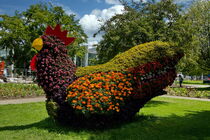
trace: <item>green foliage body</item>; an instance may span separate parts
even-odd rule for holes
[[[175,44],[158,41],[154,41],[154,42],[147,43],[136,46],[125,52],[121,53],[116,56],[111,60],[108,62],[104,64],[94,66],[82,67],[78,68],[76,72],[77,77],[78,76],[87,75],[93,73],[99,72],[116,71],[120,71],[125,70],[129,68],[133,68],[143,64],[145,64],[149,62],[156,61],[164,57],[171,57],[176,54],[182,52]]]

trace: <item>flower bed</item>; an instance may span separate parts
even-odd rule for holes
[[[206,98],[210,99],[210,88],[178,88],[168,87],[166,90],[168,95],[178,96],[191,97],[202,98]]]
[[[43,89],[38,86],[39,85],[33,84],[24,84],[8,83],[1,83],[0,86],[0,99],[6,99],[17,98],[28,97],[43,96],[45,95]]]

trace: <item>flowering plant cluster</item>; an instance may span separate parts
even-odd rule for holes
[[[75,80],[75,78],[74,74],[76,70],[76,67],[67,54],[67,49],[62,41],[54,36],[49,36],[43,35],[42,38],[43,39],[45,43],[42,50],[40,50],[39,55],[38,53],[36,58],[35,58],[37,62],[36,67],[37,65],[37,80],[39,85],[42,86],[45,92],[48,99],[52,99],[57,102],[61,103],[65,101],[65,95],[66,87],[70,84]]]
[[[150,96],[154,93],[160,92],[163,89],[167,86],[172,84],[176,76],[176,73],[174,68],[166,67],[162,67],[162,65],[158,62],[154,62],[152,63],[148,63],[144,65],[142,65],[134,69],[133,70],[132,72],[134,76],[134,93],[131,95],[135,98],[141,98],[145,96]],[[149,71],[147,73],[147,70],[151,70]],[[156,70],[158,71],[155,71]]]
[[[158,61],[154,62],[147,63],[134,68],[128,70],[132,73],[132,74],[134,78],[134,82],[133,85],[134,91],[131,95],[135,98],[142,98],[145,96],[151,96],[152,94],[160,92],[163,89],[172,84],[174,80],[176,77],[176,70],[174,66],[178,59],[179,61],[180,57],[183,57],[181,55],[177,55],[172,58],[163,58],[159,63]]]
[[[80,112],[86,114],[84,113],[91,114],[89,113],[104,114],[108,114],[116,112],[120,112],[121,107],[125,104],[125,100],[131,95],[133,90],[131,81],[132,79],[132,75],[125,72],[124,73],[120,72],[101,72],[83,76],[83,77],[79,78],[70,85],[67,89],[67,100],[73,108]]]

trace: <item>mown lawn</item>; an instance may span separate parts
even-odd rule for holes
[[[0,140],[11,140],[9,139],[22,140],[26,139],[35,140],[59,139],[66,140],[79,140],[83,139],[92,140],[156,140],[160,139],[169,140],[177,140],[181,139],[186,140],[199,140],[197,139],[206,140],[210,140],[210,102],[179,99],[175,99],[163,97],[157,97],[148,103],[139,113],[135,120],[114,127],[101,130],[88,130],[87,128],[79,129],[74,128],[65,126],[56,125],[51,119],[49,119],[45,109],[45,105],[43,102],[39,103],[24,104],[14,105],[0,105]]]
[[[183,84],[189,84],[202,85],[210,85],[210,83],[203,83],[203,81],[201,80],[185,80],[184,79]]]

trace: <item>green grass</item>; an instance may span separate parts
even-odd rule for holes
[[[203,81],[201,80],[194,80],[196,81],[190,80],[185,80],[184,79],[183,84],[189,84],[202,85],[209,85],[209,83],[203,83]]]
[[[9,83],[0,83],[0,99],[18,98],[27,97],[31,97],[44,95],[44,91],[36,84],[25,84]]]
[[[210,140],[210,102],[178,99],[169,98],[161,97],[157,97],[148,103],[140,112],[136,119],[131,122],[128,122],[108,129],[100,130],[89,130],[85,128],[81,129],[77,129],[70,127],[57,125],[50,119],[49,119],[45,109],[45,105],[43,102],[39,103],[35,103],[14,105],[0,105],[0,139],[3,140],[11,140],[9,139],[22,140],[27,139],[34,140],[49,140],[53,139],[60,140],[58,139],[67,140],[80,140],[84,139],[91,140],[154,140],[160,139],[169,140],[177,140],[181,139],[186,140]]]

